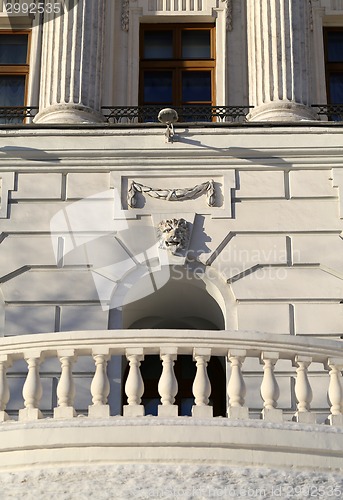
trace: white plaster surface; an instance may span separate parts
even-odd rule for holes
[[[342,335],[343,315],[343,304],[339,303],[332,304],[320,303],[315,304],[297,304],[294,306],[295,310],[295,329],[297,334],[304,335],[333,335],[337,336]]]
[[[239,171],[239,178],[240,188],[236,192],[236,197],[241,198],[281,198],[285,197],[284,174],[282,171]]]
[[[44,172],[44,182],[42,182],[42,173],[31,173],[27,174],[23,173],[18,175],[18,189],[12,193],[12,199],[61,199],[62,179],[61,174],[55,173]]]
[[[237,308],[238,316],[238,324],[240,329],[249,330],[253,330],[269,332],[275,334],[290,334],[290,313],[289,304],[277,304],[273,303],[269,304],[250,304],[240,303]]]
[[[295,198],[300,197],[330,197],[337,196],[337,190],[333,188],[332,170],[299,170],[290,172],[290,190],[291,196]]]

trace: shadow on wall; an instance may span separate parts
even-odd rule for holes
[[[5,146],[5,147],[0,148],[0,159],[4,156],[7,158],[19,158],[31,161],[37,161],[59,163],[61,159],[57,157],[48,153],[43,150],[33,148]]]

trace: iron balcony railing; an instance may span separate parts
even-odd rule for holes
[[[343,104],[315,104],[311,106],[316,109],[316,111],[319,116],[323,116],[325,120],[325,116],[328,121],[342,121],[343,119]]]
[[[242,105],[236,106],[220,106],[198,105],[186,105],[184,106],[172,106],[177,112],[179,117],[178,122],[245,122],[247,114],[252,106],[246,106]],[[158,115],[161,109],[169,106],[153,105],[146,105],[142,106],[103,106],[102,111],[108,123],[139,123],[158,122]]]
[[[247,116],[252,106],[239,105],[235,106],[188,105],[184,106],[172,107],[177,111],[179,118],[178,123],[205,122],[222,122],[231,123],[236,122],[243,123],[247,121]],[[102,106],[102,112],[107,123],[113,124],[158,123],[158,115],[163,106],[153,105],[145,105],[143,106]],[[36,106],[8,106],[4,107],[0,107],[0,124],[30,124],[40,109]],[[319,118],[325,121],[343,121],[343,104],[315,104],[311,106],[316,112]]]
[[[11,124],[30,123],[38,112],[39,107],[33,106],[19,106],[15,107],[0,107],[0,124]]]

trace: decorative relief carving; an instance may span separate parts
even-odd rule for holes
[[[127,31],[129,30],[129,6],[130,0],[122,0],[122,7],[121,20],[121,24],[122,30]]]
[[[178,219],[175,218],[171,219],[166,219],[161,221],[158,226],[158,234],[160,243],[159,248],[166,249],[174,255],[178,253],[178,251],[186,249],[188,245],[189,237],[189,223],[183,218]]]
[[[233,0],[222,0],[226,5],[226,28],[228,31],[232,31],[233,27]]]
[[[309,22],[310,30],[313,31],[313,9],[312,0],[308,0],[309,4]]]
[[[127,31],[129,30],[129,11],[130,1],[137,1],[135,0],[122,0],[122,4],[121,23],[122,30]],[[160,4],[154,3],[149,5],[148,11],[153,12],[160,10],[165,10],[169,13],[174,10],[182,14],[188,13],[182,7],[183,3],[180,1],[180,3],[174,5],[174,9],[170,6],[168,9],[164,6],[160,6]],[[233,28],[233,0],[221,0],[226,6],[226,29],[231,32]],[[192,12],[198,11],[200,14],[204,9],[201,7],[202,3],[195,4],[195,1],[193,6]],[[212,1],[208,7],[208,9],[211,5]]]
[[[190,199],[193,199],[201,195],[206,193],[206,197],[208,206],[213,207],[215,202],[215,194],[214,181],[211,180],[195,186],[191,188],[180,188],[164,189],[154,188],[132,181],[128,190],[127,199],[128,206],[131,208],[135,208],[137,202],[136,195],[138,193],[144,193],[153,198],[169,201],[178,201]]]

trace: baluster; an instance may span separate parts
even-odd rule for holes
[[[107,403],[108,396],[110,391],[110,387],[107,372],[107,362],[109,359],[109,352],[108,348],[103,350],[93,350],[93,358],[95,362],[95,373],[91,385],[91,392],[93,405],[89,406],[88,416],[92,418],[106,418],[110,416],[109,406]]]
[[[128,399],[128,405],[124,405],[123,410],[123,415],[129,417],[144,416],[144,406],[140,403],[144,392],[144,385],[140,370],[140,366],[141,362],[144,358],[143,349],[126,349],[126,356],[129,362],[129,372],[124,389]]]
[[[330,410],[331,414],[328,418],[328,422],[332,425],[343,425],[343,394],[342,379],[343,359],[329,359],[327,365],[330,370],[329,374],[330,376],[330,380],[328,392],[328,396],[331,406]]]
[[[249,418],[248,408],[244,406],[246,392],[246,388],[242,373],[242,365],[246,356],[246,350],[231,350],[228,354],[228,358],[231,364],[231,374],[227,389],[229,399],[228,418],[242,419]]]
[[[0,422],[3,422],[9,420],[9,417],[5,410],[7,405],[10,398],[10,392],[7,379],[7,369],[11,364],[9,358],[6,354],[5,356],[0,356]]]
[[[75,360],[75,353],[74,349],[69,351],[59,351],[58,355],[61,365],[61,376],[57,387],[58,407],[54,409],[54,418],[72,418],[76,416],[76,413],[74,407],[75,387],[72,370],[72,367]]]
[[[278,400],[280,393],[279,387],[274,373],[275,365],[280,355],[276,352],[262,352],[260,361],[263,365],[264,375],[260,390],[261,396],[264,402],[262,413],[262,417],[264,420],[276,422],[282,422],[283,418],[282,410],[276,409]]]
[[[195,400],[195,404],[192,408],[192,416],[200,418],[208,418],[213,416],[213,410],[212,406],[209,406],[209,399],[211,392],[211,386],[207,371],[207,365],[211,356],[211,349],[195,348],[193,352],[193,358],[196,363],[197,370],[192,389]]]
[[[178,391],[178,385],[174,371],[174,363],[177,358],[177,348],[165,348],[160,350],[160,357],[162,361],[162,373],[158,385],[158,390],[161,400],[162,405],[158,405],[158,416],[169,417],[173,417],[178,415],[178,406],[174,404],[176,395]]]
[[[43,393],[42,388],[39,371],[39,367],[42,360],[41,353],[36,352],[25,356],[28,367],[28,373],[23,388],[23,396],[25,409],[21,409],[19,412],[19,420],[34,420],[42,418],[44,417],[38,408],[38,405]]]
[[[295,363],[297,366],[296,372],[297,374],[295,386],[295,393],[297,400],[297,411],[294,416],[292,420],[303,423],[316,423],[316,416],[314,412],[310,412],[310,404],[312,400],[313,396],[312,390],[309,382],[308,375],[308,367],[312,361],[312,357],[302,356],[295,356]]]

